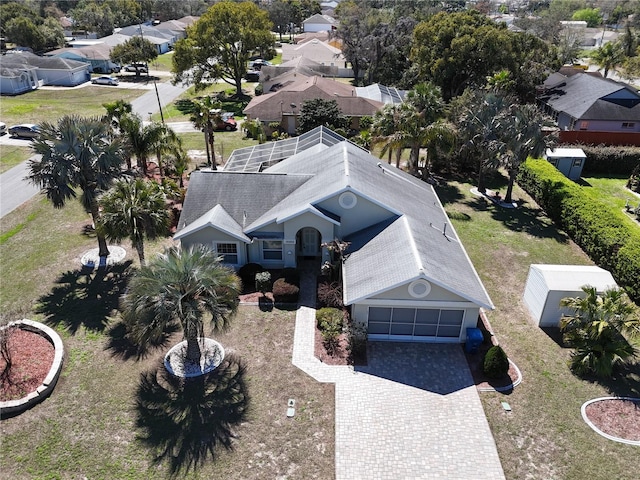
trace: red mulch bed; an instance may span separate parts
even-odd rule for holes
[[[586,407],[586,416],[599,430],[609,435],[620,438],[633,441],[640,441],[640,401],[636,401],[617,399],[610,399],[593,402]]]
[[[518,378],[517,371],[513,364],[510,362],[508,374],[503,377],[495,379],[487,377],[483,371],[483,362],[486,352],[491,346],[483,343],[476,353],[467,353],[465,350],[465,356],[475,384],[479,388],[500,388],[507,387],[514,383]]]
[[[17,400],[36,390],[46,377],[53,363],[54,355],[54,347],[48,340],[39,334],[18,328],[11,329],[8,341],[12,364],[8,375],[2,375],[0,379],[0,401]],[[0,356],[0,372],[5,371],[6,363]]]
[[[239,295],[240,303],[259,303],[260,299],[264,297],[261,292],[251,292]],[[266,298],[268,298],[272,303],[274,300],[273,294],[270,292],[266,292]]]
[[[348,344],[347,334],[343,333],[338,336],[338,349],[332,354],[328,353],[323,343],[323,339],[320,330],[316,327],[315,333],[314,355],[324,363],[331,365],[348,365],[352,364],[348,349],[347,350]]]

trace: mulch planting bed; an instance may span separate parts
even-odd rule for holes
[[[8,344],[12,366],[8,373],[0,374],[0,401],[17,400],[36,390],[42,383],[52,366],[55,352],[52,344],[40,334],[17,328],[11,330],[8,340]],[[0,372],[5,372],[6,361],[0,356]]]
[[[594,402],[588,405],[585,410],[587,418],[602,432],[615,437],[633,441],[640,441],[640,401],[636,401],[619,399],[608,399]]]

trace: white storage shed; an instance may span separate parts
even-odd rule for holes
[[[572,297],[585,296],[582,287],[588,285],[595,287],[599,293],[611,288],[616,288],[617,284],[609,272],[597,266],[562,265],[531,264],[524,292],[524,301],[533,318],[540,327],[554,327],[559,326],[559,322],[563,314],[569,315],[574,313],[568,309],[560,307],[560,301],[566,297]]]
[[[545,155],[546,159],[568,178],[575,181],[580,178],[586,159],[586,155],[582,149],[578,148],[556,148],[554,149],[547,149]]]

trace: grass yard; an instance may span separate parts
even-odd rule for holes
[[[62,336],[66,352],[62,375],[51,397],[33,409],[1,423],[0,477],[13,479],[56,478],[152,479],[168,478],[168,461],[152,464],[159,447],[174,440],[167,431],[153,436],[149,445],[140,440],[141,430],[136,427],[136,402],[141,373],[155,370],[165,349],[156,350],[143,360],[126,359],[107,346],[118,338],[116,306],[126,284],[126,271],[115,267],[107,276],[80,274],[79,257],[96,244],[95,239],[83,233],[90,220],[77,202],[71,202],[64,209],[55,210],[43,199],[37,198],[4,217],[0,229],[0,256],[2,271],[1,307],[3,319],[29,318],[48,321]],[[242,307],[231,329],[214,337],[221,341],[229,353],[237,354],[247,367],[244,377],[250,397],[248,418],[235,430],[234,451],[215,450],[217,462],[206,461],[195,473],[180,471],[179,478],[273,478],[326,479],[334,476],[334,395],[332,386],[319,384],[291,365],[295,313],[286,311],[262,312],[256,307]],[[201,431],[189,431],[189,412],[185,410],[183,433],[191,440],[201,438]],[[296,415],[292,420],[285,417],[288,398],[296,398]],[[147,257],[172,241],[166,239],[147,246]],[[128,263],[137,263],[135,254],[126,243]],[[184,408],[166,399],[162,409]],[[194,458],[188,455],[180,460],[183,468]],[[180,334],[176,334],[169,343],[180,340]]]
[[[56,122],[61,116],[68,115],[93,116],[106,114],[102,104],[120,99],[130,102],[144,93],[144,91],[118,88],[105,88],[98,86],[88,86],[81,89],[57,90],[39,89],[19,96],[2,98],[2,113],[3,121],[8,125],[23,123],[39,123],[45,121]]]
[[[630,176],[622,177],[582,177],[583,182],[590,194],[602,202],[606,203],[610,206],[621,210],[624,209],[627,199],[632,206],[637,207],[640,202],[640,196],[629,191],[625,186]]]
[[[481,393],[481,399],[495,439],[506,476],[509,480],[524,479],[627,479],[638,478],[634,467],[637,456],[636,448],[604,439],[591,430],[582,419],[579,408],[585,401],[599,396],[620,395],[640,396],[640,376],[638,368],[627,376],[605,385],[577,378],[571,373],[566,364],[570,351],[556,344],[557,330],[544,331],[534,325],[522,300],[529,265],[533,263],[564,264],[592,264],[585,254],[561,232],[557,229],[525,192],[516,187],[513,197],[524,202],[517,210],[500,209],[470,194],[471,184],[452,182],[447,186],[437,188],[446,209],[496,307],[488,316],[501,345],[522,371],[524,382],[510,394]],[[503,411],[500,401],[507,401],[514,410],[508,414]],[[490,187],[504,191],[507,182],[499,180]]]
[[[33,155],[33,150],[29,147],[30,141],[25,141],[25,146],[4,145],[0,145],[0,174],[25,161]]]
[[[0,423],[0,470],[5,478],[168,478],[168,461],[152,464],[161,445],[173,445],[168,431],[158,430],[147,444],[139,438],[143,431],[136,426],[138,389],[141,373],[155,370],[163,350],[156,350],[140,361],[117,354],[108,345],[119,346],[116,305],[126,283],[126,272],[115,268],[108,276],[79,275],[79,256],[97,242],[84,232],[90,221],[78,202],[71,202],[63,210],[55,210],[44,199],[36,198],[3,218],[0,225],[1,309],[3,319],[31,318],[48,321],[63,337],[66,353],[62,376],[52,396],[34,409]],[[637,447],[611,442],[593,432],[581,419],[580,408],[586,400],[605,395],[640,396],[640,376],[638,368],[606,384],[576,378],[566,365],[570,351],[559,346],[557,329],[542,330],[533,324],[521,298],[531,263],[590,264],[588,257],[558,229],[517,185],[513,197],[522,201],[518,210],[501,209],[470,194],[471,183],[452,181],[436,189],[497,309],[488,315],[502,346],[522,371],[524,382],[510,394],[480,393],[507,479],[628,480],[636,478]],[[196,472],[180,473],[179,478],[252,478],[325,479],[334,477],[334,387],[316,383],[291,365],[294,312],[262,312],[256,307],[242,307],[229,332],[213,336],[248,366],[244,376],[251,399],[248,418],[237,428],[234,452],[217,451],[217,462],[206,461]],[[193,441],[195,420],[184,410],[184,439]],[[158,403],[161,412],[180,407],[165,394]],[[287,398],[296,398],[296,417],[288,420],[285,415]],[[168,238],[148,246],[147,257],[171,242]],[[505,191],[506,179],[497,177],[488,187]],[[508,401],[514,411],[505,414],[499,402]],[[129,247],[128,260],[136,266],[136,256]],[[178,457],[184,467],[194,457]]]

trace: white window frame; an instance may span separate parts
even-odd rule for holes
[[[223,257],[223,263],[231,265],[239,265],[240,260],[239,247],[238,242],[227,242],[221,241],[219,242],[215,241],[214,244],[214,249],[217,255]],[[235,248],[235,253],[220,252],[220,245],[233,245]],[[230,255],[236,255],[236,262],[228,262],[226,257]]]
[[[634,129],[635,127],[635,122],[623,122],[622,124],[622,128],[625,129]]]
[[[284,245],[284,241],[279,239],[274,239],[270,240],[261,240],[261,250],[262,260],[267,262],[272,261],[283,261],[284,257],[283,250]],[[274,248],[266,248],[267,242],[276,242],[280,243],[280,249]],[[267,258],[264,254],[268,252],[270,253],[279,252],[281,257],[277,258]]]

